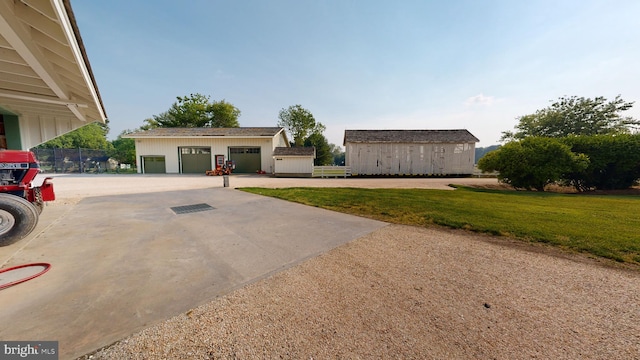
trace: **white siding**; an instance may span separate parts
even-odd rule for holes
[[[284,131],[283,131],[275,136],[274,135],[273,145],[273,149],[275,149],[277,147],[289,147],[289,145],[284,136]]]
[[[425,144],[415,143],[347,143],[345,149],[346,155],[345,166],[351,166],[353,175],[457,175],[472,174],[475,160],[475,143],[462,143],[458,144],[452,143]]]
[[[276,170],[275,167],[275,161],[272,155],[276,147],[289,147],[289,143],[285,139],[284,131],[279,132],[281,133],[276,134],[273,138],[271,142],[271,148],[269,153],[262,152],[262,164],[269,164],[268,169],[263,166],[263,170],[269,173],[274,174]]]
[[[138,171],[141,171],[140,161],[142,156],[165,156],[166,168],[167,173],[179,173],[179,147],[210,147],[212,156],[212,168],[214,168],[215,155],[221,154],[225,155],[225,159],[229,159],[229,153],[228,148],[237,146],[246,147],[260,147],[261,157],[261,167],[265,172],[273,173],[274,169],[273,150],[280,141],[281,135],[277,135],[272,138],[208,138],[204,137],[200,138],[139,138],[135,139],[136,151],[136,159]]]
[[[279,156],[275,158],[275,175],[284,174],[291,174],[306,175],[311,176],[313,172],[313,156]]]
[[[57,118],[53,116],[28,114],[25,114],[18,117],[21,139],[21,143],[23,150],[29,149],[56,137],[67,133],[80,127],[89,124],[73,118]]]

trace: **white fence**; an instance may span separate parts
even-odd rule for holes
[[[347,176],[351,176],[351,166],[314,166],[312,177],[319,177],[323,178],[328,177],[342,177],[346,178]]]

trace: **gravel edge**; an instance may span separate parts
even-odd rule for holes
[[[461,358],[494,359],[530,358],[593,359],[619,359],[640,358],[640,272],[605,266],[579,255],[569,255],[545,248],[498,241],[492,237],[442,229],[428,229],[398,225],[389,225],[368,235],[286,270],[246,286],[189,311],[157,324],[81,359],[125,359],[314,358]]]

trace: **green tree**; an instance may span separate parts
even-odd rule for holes
[[[329,144],[331,153],[332,153],[333,157],[333,164],[336,165],[345,165],[345,152],[340,146],[333,144]]]
[[[116,160],[121,163],[130,164],[135,164],[135,140],[128,138],[123,138],[122,136],[134,131],[126,130],[119,135],[118,135],[117,139],[112,141],[113,149],[110,153],[110,156]]]
[[[38,146],[38,148],[79,148],[105,150],[110,150],[112,147],[111,143],[105,138],[109,128],[104,124],[95,122],[83,126],[63,135],[59,136],[44,143]]]
[[[183,127],[187,128],[204,127],[239,127],[238,117],[242,114],[239,109],[224,100],[211,102],[209,96],[196,93],[188,96],[181,97],[177,97],[177,101],[173,104],[168,111],[155,115],[151,118],[145,120],[142,130],[159,127]]]
[[[565,138],[564,142],[568,144],[574,153],[583,153],[589,157],[589,166],[567,174],[566,184],[574,186],[579,191],[596,189],[600,190],[621,189],[626,189],[636,184],[640,176],[640,134],[621,134],[619,135],[579,136]]]
[[[211,121],[209,127],[222,128],[241,127],[238,121],[239,116],[241,115],[241,111],[232,104],[227,102],[224,99],[220,101],[214,101],[209,107],[208,111],[210,115]]]
[[[549,184],[561,181],[569,172],[578,172],[586,168],[589,162],[588,157],[583,154],[576,154],[571,151],[570,147],[557,139],[540,137],[529,137],[522,140],[509,142],[496,150],[485,154],[478,163],[478,168],[484,172],[497,171],[499,180],[512,186],[517,189],[535,189],[541,192]]]
[[[331,165],[333,162],[333,155],[329,144],[325,136],[318,132],[312,134],[305,139],[304,146],[307,147],[315,146],[316,157],[314,160],[314,165],[318,166]]]
[[[502,141],[522,139],[532,136],[561,138],[569,136],[584,135],[617,134],[629,133],[634,128],[640,126],[640,121],[630,117],[624,117],[621,113],[632,108],[634,102],[626,102],[618,95],[614,100],[610,101],[603,97],[597,97],[593,99],[581,97],[561,97],[550,106],[535,113],[519,117],[515,132],[509,131],[503,132]]]
[[[475,148],[475,163],[477,164],[480,159],[486,154],[499,148],[499,145],[492,145],[488,147],[479,147]]]
[[[165,112],[158,115],[154,115],[150,118],[148,118],[143,121],[143,125],[139,127],[136,131],[144,131],[155,128],[162,127],[158,121],[157,122],[156,118],[164,118],[168,116],[167,112]]]
[[[311,112],[300,105],[293,105],[286,109],[283,108],[279,113],[279,119],[278,126],[284,127],[286,129],[296,146],[302,146],[307,138],[312,134],[317,133],[321,134],[326,129],[324,125],[315,121],[315,119]]]
[[[158,127],[205,127],[210,121],[207,111],[209,105],[209,97],[197,93],[182,97],[178,96],[176,101],[167,112],[153,117],[158,124]]]

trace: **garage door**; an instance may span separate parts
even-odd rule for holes
[[[182,173],[197,173],[204,174],[208,170],[212,170],[211,151],[209,147],[181,147],[180,150],[181,159]]]
[[[143,169],[143,173],[166,173],[165,158],[164,156],[142,156]]]
[[[259,170],[261,170],[261,160],[260,147],[230,147],[230,159],[234,161],[236,167],[234,171],[236,173],[254,173]]]

